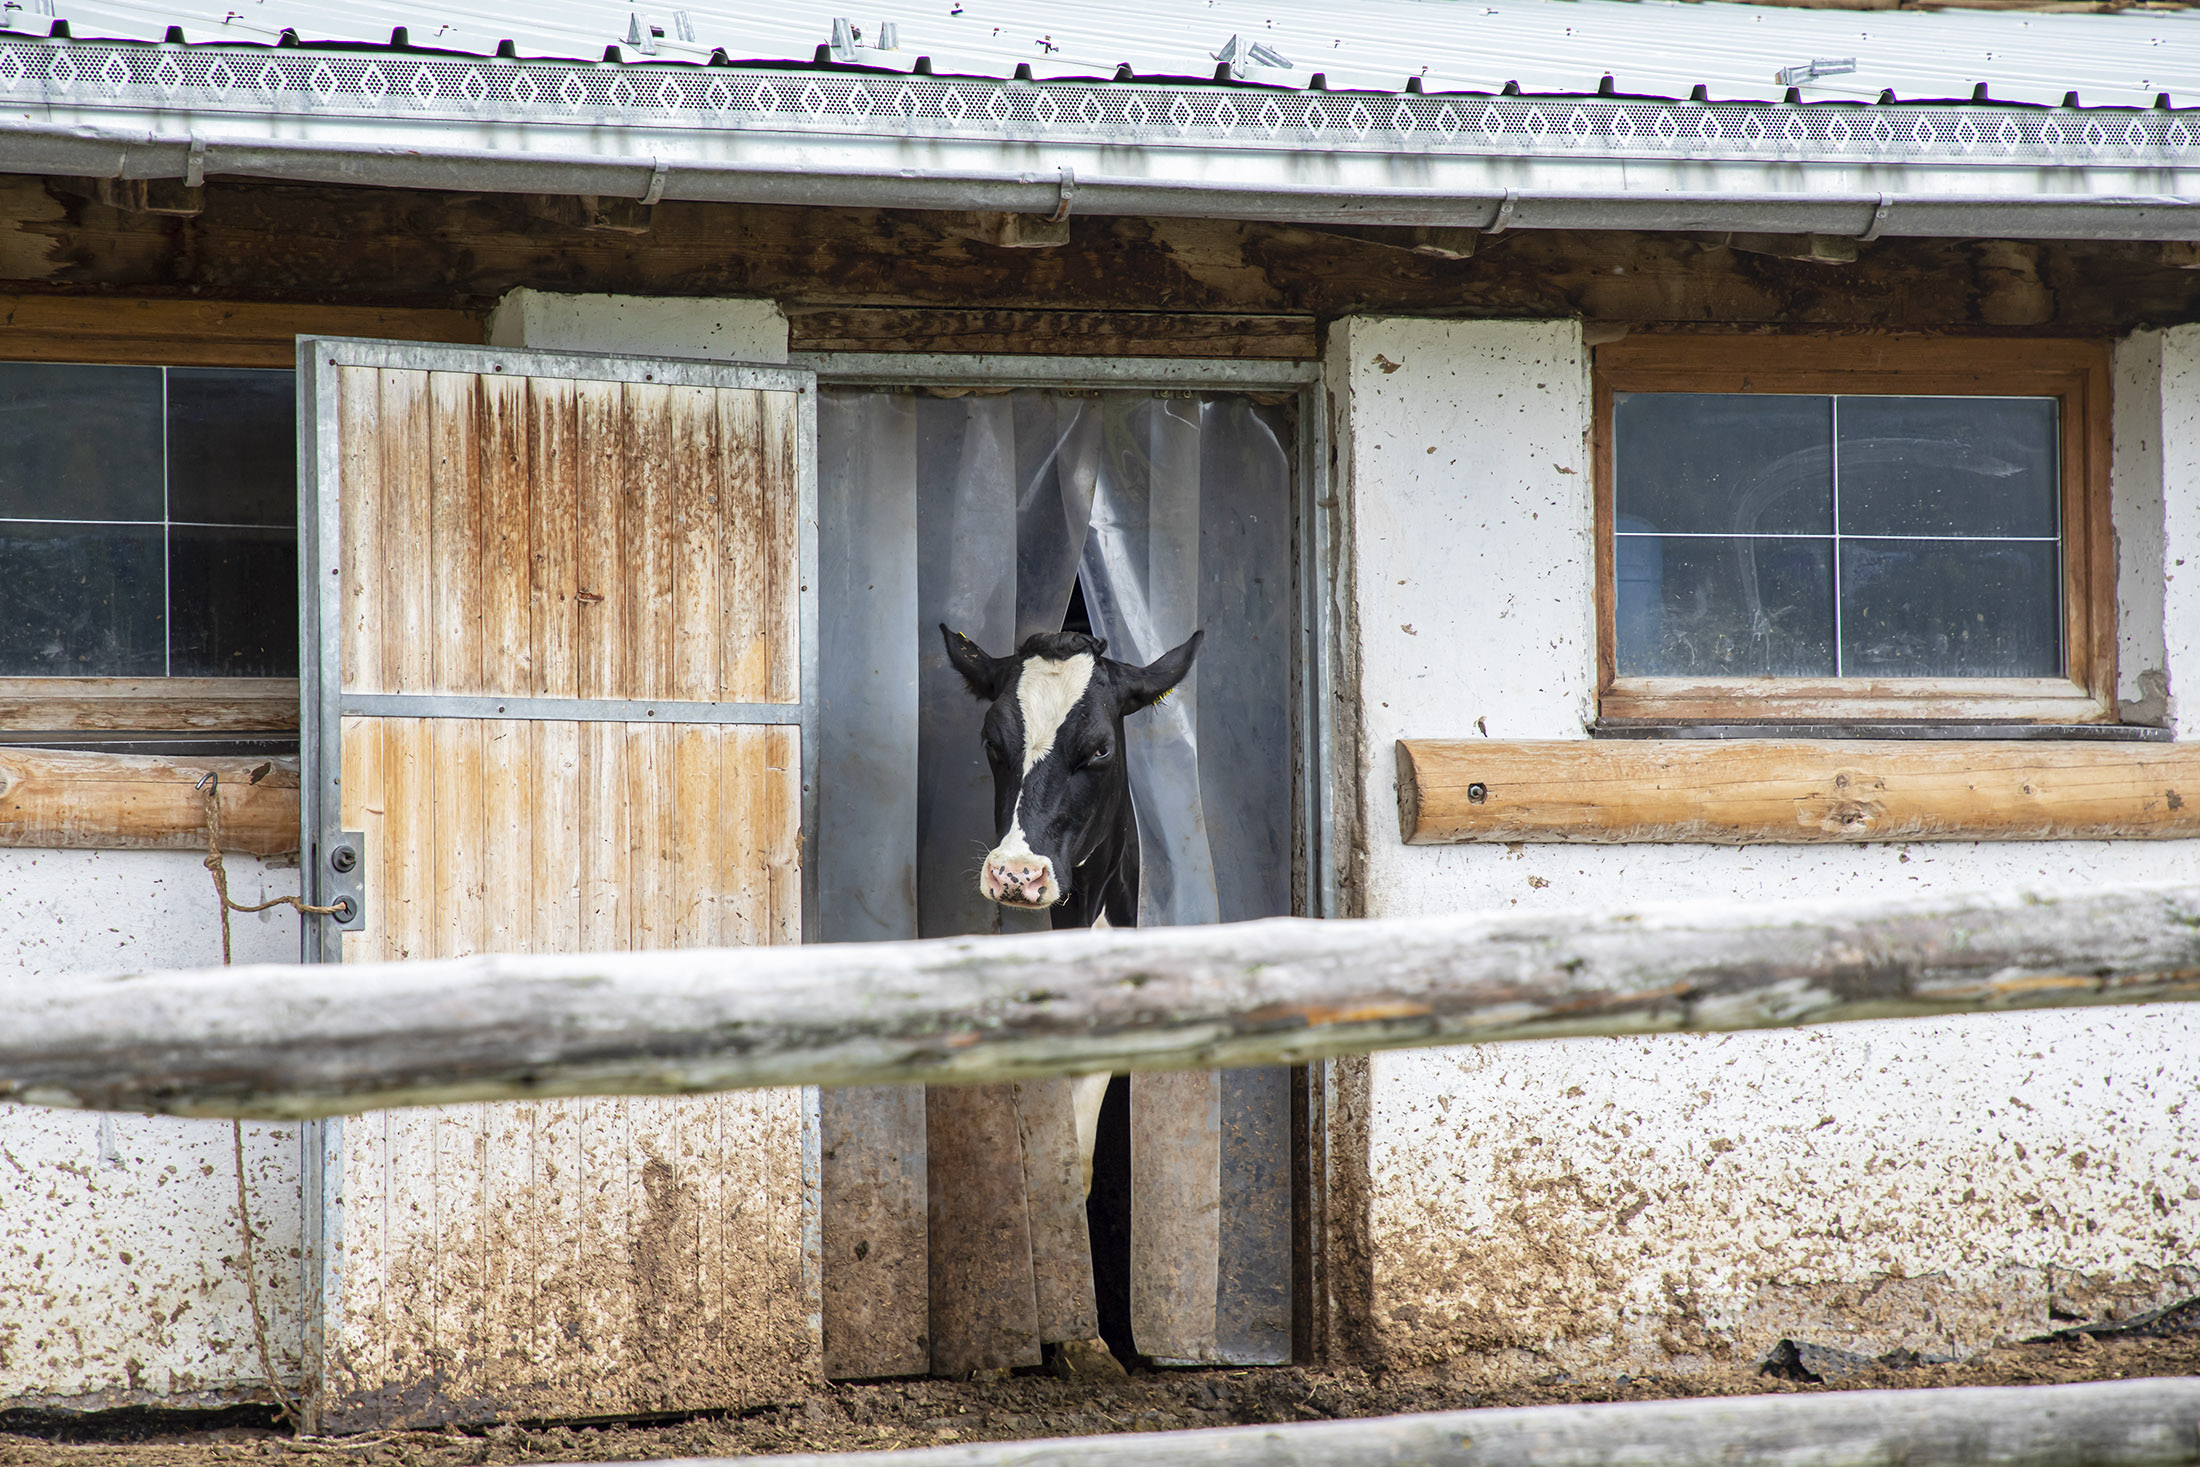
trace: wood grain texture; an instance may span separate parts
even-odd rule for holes
[[[821,1094],[820,1132],[823,1139],[821,1218],[824,1372],[837,1379],[925,1374],[930,1368],[925,1089],[919,1086],[827,1088]]]
[[[742,1096],[536,1100],[368,1115],[343,1130],[343,1266],[319,1410],[326,1429],[746,1407],[799,1391],[818,1367],[803,1260],[803,1121],[799,1092],[764,1090]],[[768,457],[792,395],[740,393],[756,461],[746,509],[767,511],[766,525],[734,525],[717,391],[387,369],[345,371],[337,382],[345,679],[355,691],[719,699],[739,658],[726,649],[721,576],[761,581],[753,615],[794,627],[795,576],[766,564],[775,523],[793,524],[794,465]],[[800,941],[800,733],[769,726],[351,717],[342,721],[343,821],[366,839],[367,918],[343,943],[347,962],[452,958],[488,951],[549,954]],[[758,685],[794,688],[791,671],[763,669]]]
[[[1024,1165],[1012,1085],[997,1084],[926,1088],[927,1180],[929,1231],[929,1369],[936,1376],[964,1377],[975,1371],[1040,1365],[1041,1347],[1030,1220],[1024,1202]]]
[[[1633,335],[1595,349],[1592,428],[1599,712],[1604,719],[1681,721],[1911,719],[2113,722],[2117,715],[2114,555],[2110,486],[2112,448],[2110,357],[2105,341],[2040,338],[2013,352],[2004,342],[1917,334],[1713,334]],[[1627,392],[2040,396],[2060,402],[2064,675],[2059,678],[2007,679],[1720,678],[1619,676],[1615,649],[1613,398]]]
[[[486,315],[478,309],[414,309],[368,305],[299,304],[67,295],[0,294],[0,360],[47,360],[71,362],[281,368],[296,366],[296,336],[313,335],[480,344]]]
[[[798,352],[857,351],[1192,357],[1281,360],[1311,359],[1319,355],[1317,321],[1308,315],[1181,314],[1133,311],[1055,311],[871,307],[799,307],[788,312],[791,350]]]
[[[1889,1463],[1963,1464],[1967,1467],[2063,1467],[2075,1461],[2125,1467],[2186,1467],[2195,1460],[2193,1419],[2200,1414],[2200,1380],[2153,1379],[2065,1385],[1889,1390],[1469,1410],[1364,1419],[934,1447],[896,1454],[902,1467],[1022,1467],[1036,1461],[1074,1462],[1089,1467],[1355,1467],[1376,1463],[1413,1463],[1420,1467],[1602,1467],[1618,1461],[1637,1467],[1725,1467],[1739,1463],[1807,1462],[1816,1467],[1877,1467]],[[818,1453],[773,1457],[778,1467],[869,1467],[873,1453]],[[735,1467],[734,1458],[693,1461],[690,1467]]]
[[[2048,320],[2029,328],[1996,326],[1993,241],[1881,238],[1840,268],[1735,250],[1723,234],[1515,230],[1483,240],[1471,260],[1445,260],[1330,231],[1226,220],[1071,216],[1068,244],[1052,250],[990,250],[949,234],[940,216],[923,212],[664,200],[644,237],[575,229],[546,240],[538,204],[524,196],[211,180],[203,212],[193,220],[119,214],[31,178],[0,179],[0,253],[22,262],[17,276],[50,289],[308,302],[386,301],[473,309],[513,288],[690,296],[758,296],[800,306],[1308,315],[1434,313],[1463,318],[1972,330],[2005,337],[2118,335],[2135,327],[2200,318],[2200,273],[2177,268],[2154,242],[2054,241],[2031,243],[2038,279],[2052,283]]]
[[[0,847],[92,849],[204,850],[206,842],[204,806],[197,784],[209,771],[219,774],[223,849],[265,857],[295,854],[299,844],[299,780],[296,760],[225,756],[202,759],[0,748]]]
[[[147,679],[0,677],[0,730],[32,732],[124,731],[218,733],[288,732],[298,728],[298,684],[294,678],[151,678]]]
[[[346,1130],[346,1219],[372,1211],[371,1228],[346,1232],[344,1330],[332,1355],[325,1421],[337,1429],[534,1414],[560,1416],[695,1409],[779,1399],[815,1368],[801,1275],[800,1096],[767,1089],[743,1096],[440,1106],[355,1122]],[[800,768],[787,729],[353,717],[344,723],[344,821],[365,835],[369,888],[365,932],[347,937],[347,959],[427,959],[484,951],[537,952],[800,940],[799,903],[775,907],[774,864],[798,842]],[[640,778],[660,816],[630,810]],[[614,807],[586,820],[593,790]],[[420,1388],[423,1362],[436,1370],[434,1390]],[[598,911],[583,914],[584,891],[598,894]]]
[[[325,968],[285,965],[134,976],[122,981],[28,978],[11,987],[11,1025],[0,1037],[0,1098],[118,1110],[284,1119],[462,1099],[691,1092],[779,1086],[991,1082],[1047,1075],[1286,1064],[1381,1049],[1599,1034],[1723,1031],[1872,1018],[2200,999],[2200,887],[2167,886],[1884,900],[1368,921],[1277,919],[1219,926],[676,952],[537,955]]]
[[[1220,1073],[1213,1071],[1174,1071],[1131,1076],[1131,1231],[1130,1306],[1133,1337],[1140,1353],[1175,1363],[1220,1363],[1217,1324],[1221,1227],[1221,1152]]]
[[[342,369],[339,408],[347,688],[362,693],[452,693],[792,702],[800,698],[795,394],[605,382],[557,382],[383,369]]]
[[[2173,839],[2200,836],[2200,748],[2174,744],[2025,741],[1572,740],[1521,742],[1470,740],[1399,740],[1397,751],[1401,836],[1409,845],[1497,841],[1608,843],[1681,842],[1729,844],[1947,840]]]

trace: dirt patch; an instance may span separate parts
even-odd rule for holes
[[[0,1417],[0,1464],[10,1467],[198,1467],[254,1460],[277,1460],[316,1467],[600,1462],[816,1450],[879,1450],[965,1442],[1323,1419],[1494,1406],[1870,1388],[2037,1384],[2152,1376],[2200,1375],[2200,1334],[2168,1338],[2093,1339],[2007,1346],[1959,1364],[1864,1365],[1825,1385],[1781,1379],[1739,1365],[1687,1376],[1587,1379],[1549,1377],[1506,1385],[1470,1384],[1461,1369],[1369,1374],[1354,1370],[1275,1369],[1138,1373],[1114,1388],[1036,1374],[977,1384],[916,1380],[824,1387],[803,1403],[740,1415],[707,1415],[666,1422],[570,1426],[506,1425],[473,1432],[403,1432],[302,1441],[236,1411],[200,1420],[129,1412],[84,1419]]]

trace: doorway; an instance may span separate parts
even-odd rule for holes
[[[991,778],[977,735],[979,710],[948,669],[936,625],[943,621],[998,655],[1034,632],[1088,626],[1120,660],[1146,662],[1200,628],[1207,643],[1181,692],[1125,727],[1142,852],[1141,926],[1233,921],[1312,910],[1302,706],[1306,623],[1297,578],[1309,365],[1147,363],[1148,382],[1129,363],[822,360],[819,411],[821,790],[817,853],[821,935],[843,941],[1043,929],[1045,916],[1005,912],[977,895],[975,868],[992,841]],[[1073,1216],[1038,1199],[1008,1085],[991,1122],[964,1114],[983,1102],[890,1090],[827,1091],[821,1111],[826,1372],[852,1378],[1033,1364],[1092,1313],[1115,1354],[1177,1364],[1278,1363],[1291,1359],[1294,1252],[1291,1075],[1277,1069],[1118,1078],[1103,1112],[1091,1200]],[[1097,1299],[1069,1298],[1055,1276],[1090,1252]]]

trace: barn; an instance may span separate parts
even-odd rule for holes
[[[27,0],[0,21],[0,974],[206,965],[889,939],[1026,929],[971,880],[994,827],[987,759],[935,628],[1001,653],[1035,632],[1086,630],[1138,662],[1205,631],[1192,678],[1126,727],[1148,925],[1623,907],[2200,880],[2200,568],[2200,32],[2176,5],[1785,6],[1609,0],[1051,5],[979,0],[863,18],[812,5],[490,9]],[[1782,1341],[1939,1359],[2200,1295],[2200,1020],[2147,1007],[1393,1053],[1299,1067],[1118,1077],[1101,1109],[1088,1204],[1052,1129],[1064,1083],[468,1103],[285,1126],[0,1107],[0,1411],[210,1406],[299,1398],[322,1429],[615,1417],[794,1400],[817,1381],[1026,1369],[1093,1338],[1160,1366],[1344,1360],[1491,1375],[1684,1374],[1761,1358]]]

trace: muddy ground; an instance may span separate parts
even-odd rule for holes
[[[8,1467],[193,1467],[264,1460],[309,1467],[602,1462],[816,1450],[890,1449],[961,1442],[1278,1422],[1496,1406],[1868,1388],[2032,1384],[2200,1373],[2200,1333],[2179,1336],[2011,1345],[1962,1363],[1897,1367],[1871,1363],[1820,1384],[1768,1376],[1751,1367],[1687,1376],[1578,1380],[1549,1376],[1500,1385],[1437,1373],[1373,1375],[1358,1370],[1266,1369],[1135,1373],[1120,1385],[1100,1386],[1037,1374],[990,1382],[903,1381],[827,1387],[800,1405],[747,1413],[585,1427],[508,1425],[474,1431],[412,1432],[313,1440],[298,1440],[263,1415],[233,1411],[216,1418],[120,1413],[74,1420],[0,1415],[0,1463]]]

